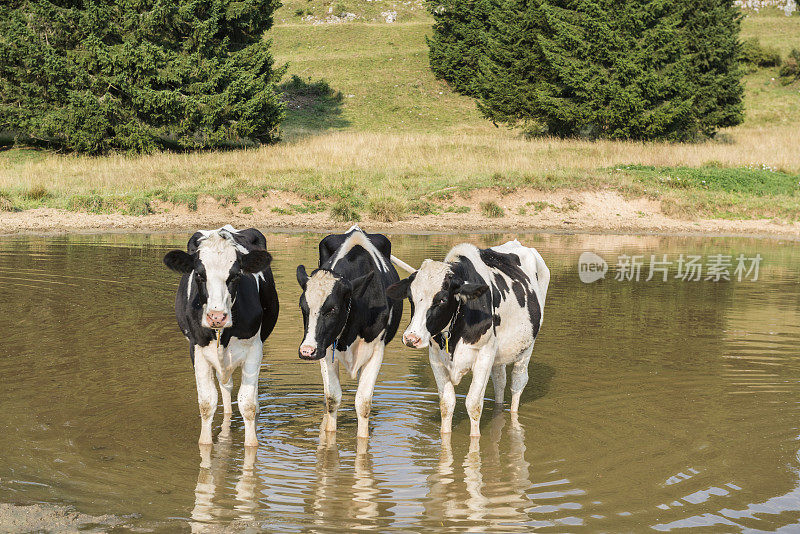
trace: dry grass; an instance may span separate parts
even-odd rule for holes
[[[792,173],[800,173],[800,145],[797,141],[797,126],[788,125],[734,130],[724,136],[725,140],[695,144],[678,144],[567,140],[548,138],[524,140],[505,130],[474,134],[463,133],[451,135],[336,132],[252,150],[196,154],[160,154],[142,157],[117,156],[92,158],[44,154],[38,158],[12,163],[0,159],[0,190],[32,190],[43,187],[54,193],[85,193],[90,191],[121,194],[145,190],[201,191],[222,188],[286,189],[304,192],[307,180],[313,180],[317,187],[334,187],[343,179],[355,179],[364,190],[419,188],[432,181],[446,181],[446,186],[468,183],[478,178],[494,175],[540,175],[586,171],[626,164],[699,167],[708,164],[736,167],[765,165]]]

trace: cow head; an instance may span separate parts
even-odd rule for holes
[[[403,334],[403,342],[408,346],[414,348],[424,348],[428,346],[431,338],[444,330],[452,320],[457,310],[459,303],[479,297],[489,289],[485,284],[466,282],[458,278],[452,271],[449,264],[430,260],[425,260],[417,271],[408,278],[387,287],[387,295],[394,299],[408,298],[412,307],[412,321]]]
[[[175,271],[189,276],[187,289],[192,307],[202,308],[202,327],[216,329],[232,327],[232,308],[237,296],[240,279],[243,273],[257,273],[267,268],[272,260],[271,255],[265,250],[249,250],[236,242],[231,232],[222,229],[196,233],[189,242],[188,251],[174,250],[167,253],[163,260],[166,266]]]
[[[318,360],[324,357],[327,349],[342,332],[346,324],[353,300],[361,298],[373,277],[373,271],[351,281],[332,271],[320,268],[308,275],[304,266],[300,265],[297,269],[297,280],[303,291],[300,298],[300,305],[304,322],[304,337],[299,350],[299,358],[309,360]]]

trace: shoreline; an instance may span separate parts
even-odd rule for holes
[[[410,215],[394,220],[384,220],[364,214],[358,221],[334,220],[328,211],[313,213],[280,213],[298,200],[292,195],[281,194],[271,199],[240,198],[236,203],[222,203],[210,197],[201,199],[195,212],[185,206],[161,203],[155,206],[155,213],[148,215],[127,215],[116,213],[88,213],[46,208],[39,208],[16,212],[0,212],[0,236],[118,233],[162,233],[194,231],[199,228],[214,228],[229,224],[238,227],[254,227],[269,233],[331,232],[356,222],[368,230],[396,234],[434,234],[515,232],[520,233],[665,235],[707,237],[739,237],[800,240],[800,222],[790,222],[773,219],[682,219],[662,213],[660,201],[644,198],[626,198],[616,192],[607,190],[593,191],[528,192],[503,195],[490,190],[477,190],[470,195],[468,205],[475,207],[466,213],[446,213],[446,204],[440,203],[441,212],[425,215]],[[491,218],[480,213],[478,206],[485,201],[496,202],[502,209],[504,216]],[[536,204],[548,206],[537,211],[526,211],[524,207]]]

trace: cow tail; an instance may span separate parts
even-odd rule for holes
[[[391,255],[390,258],[391,262],[396,266],[406,271],[411,274],[415,273],[417,270],[393,255]]]

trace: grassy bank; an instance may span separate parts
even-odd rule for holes
[[[764,218],[800,219],[800,86],[780,84],[776,68],[758,70],[745,77],[747,117],[744,124],[721,133],[717,140],[696,144],[637,143],[540,138],[528,140],[482,119],[472,100],[451,92],[446,85],[434,79],[427,66],[426,34],[430,33],[430,19],[414,4],[371,3],[359,12],[360,3],[344,4],[286,2],[276,18],[280,22],[271,33],[277,61],[290,63],[286,89],[288,112],[282,142],[273,146],[227,152],[86,158],[18,147],[0,152],[0,210],[18,210],[44,206],[91,212],[150,213],[162,201],[197,209],[199,199],[211,196],[223,205],[271,195],[278,191],[291,192],[301,200],[276,208],[287,213],[327,209],[335,219],[370,217],[386,220],[452,209],[481,211],[465,200],[467,192],[486,187],[494,192],[615,189],[627,196],[660,200],[662,211],[683,217]],[[743,37],[755,36],[783,51],[800,47],[800,18],[762,10],[743,19]],[[353,23],[312,24],[325,17],[330,6],[359,15]],[[398,12],[396,24],[376,22],[387,8]]]

